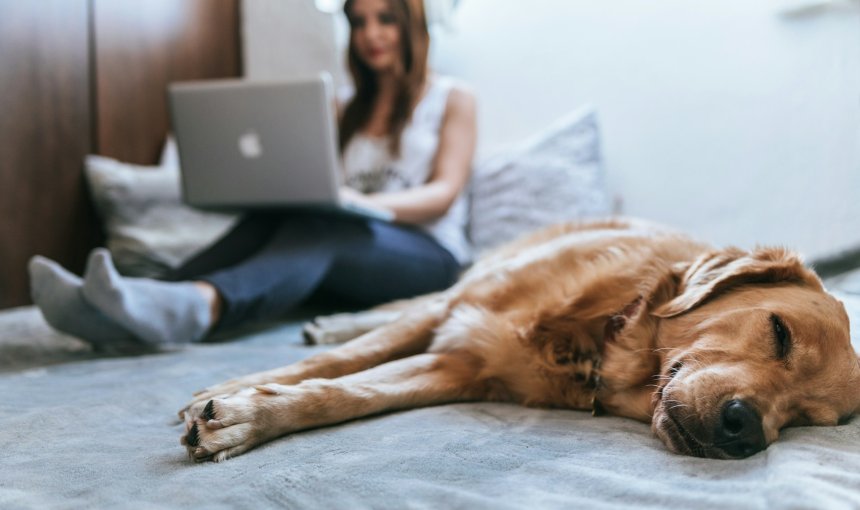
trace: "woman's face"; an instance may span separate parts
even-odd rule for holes
[[[350,15],[352,21],[351,35],[357,56],[369,67],[379,73],[393,71],[399,63],[401,53],[400,42],[400,29],[392,12],[389,5],[389,0],[354,0]]]

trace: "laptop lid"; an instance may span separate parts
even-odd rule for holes
[[[183,197],[188,204],[204,208],[259,208],[337,204],[340,176],[333,108],[333,90],[330,77],[324,73],[314,78],[276,82],[253,82],[241,80],[221,80],[170,84],[169,90],[170,111],[180,156]]]

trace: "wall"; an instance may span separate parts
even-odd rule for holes
[[[144,2],[133,0],[90,0],[93,7],[93,51],[95,79],[96,150],[98,154],[137,164],[152,164],[158,160],[169,125],[166,84],[171,82],[214,78],[235,77],[241,74],[240,27],[239,21],[240,9],[239,0],[148,0]]]
[[[155,162],[168,129],[165,87],[169,81],[239,75],[239,0],[147,0],[42,0],[35,2],[0,0],[0,137],[0,308],[27,304],[30,300],[27,261],[37,253],[51,258],[79,274],[90,250],[103,242],[103,235],[88,194],[83,174],[83,159],[90,152],[143,164]]]
[[[338,83],[342,83],[343,73],[335,71],[342,68],[340,54],[336,46],[337,40],[335,18],[316,9],[314,0],[245,0],[242,8],[243,58],[245,76],[255,79],[272,79],[312,75],[323,70],[334,71]]]
[[[471,81],[479,96],[482,154],[488,154],[535,131],[582,103],[593,103],[600,111],[610,183],[623,198],[625,213],[669,223],[717,244],[785,244],[816,258],[860,246],[860,1],[834,0],[831,7],[788,15],[785,8],[802,4],[781,0],[653,0],[645,3],[640,0],[462,0],[454,18],[454,30],[434,29],[433,63],[436,69]],[[271,33],[246,25],[246,40],[277,38],[297,49],[294,54],[280,53],[278,59],[298,58],[309,39],[304,33]],[[245,13],[270,0],[246,0]],[[285,65],[270,58],[271,71]]]
[[[678,0],[531,1],[526,9],[519,0],[465,0],[457,14],[458,31],[452,34],[436,33],[435,66],[475,82],[482,105],[482,135],[489,148],[521,137],[582,102],[593,102],[601,112],[611,182],[624,199],[626,212],[674,224],[718,243],[784,243],[815,257],[860,244],[860,3],[846,3],[805,16],[788,17],[779,13],[789,2],[773,0],[717,0],[693,2]]]
[[[88,57],[89,16],[87,0],[51,0],[38,3],[0,0],[0,139],[0,308],[28,303],[29,289],[26,267],[28,259],[37,252],[61,259],[63,264],[82,268],[87,250],[97,242],[99,231],[92,206],[87,199],[81,169],[84,156],[91,147],[90,92],[91,81]]]

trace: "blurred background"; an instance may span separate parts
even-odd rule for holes
[[[473,86],[479,101],[479,165],[542,130],[571,111],[589,104],[598,116],[604,176],[620,213],[668,223],[716,245],[782,244],[800,251],[822,268],[851,266],[860,256],[860,0],[712,0],[693,2],[681,0],[426,0],[432,24],[431,58],[435,71],[462,79]],[[96,153],[136,165],[156,165],[169,127],[163,87],[170,81],[244,76],[250,79],[284,79],[328,69],[341,87],[349,84],[342,63],[347,31],[338,0],[41,0],[37,2],[0,1],[0,235],[0,308],[29,303],[25,261],[40,252],[79,272],[89,249],[105,242],[104,218],[96,215],[83,173],[84,156]]]

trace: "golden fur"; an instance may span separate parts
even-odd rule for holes
[[[849,339],[848,318],[841,303],[825,292],[819,279],[792,253],[781,248],[716,250],[674,232],[641,222],[619,221],[554,226],[506,246],[477,262],[450,290],[398,304],[399,317],[339,347],[285,367],[230,381],[200,392],[180,414],[187,421],[183,441],[194,460],[223,460],[284,434],[393,410],[463,401],[503,401],[535,406],[593,410],[645,421],[673,452],[730,459],[751,455],[776,439],[782,427],[800,424],[832,425],[855,412],[860,404],[860,368]]]

